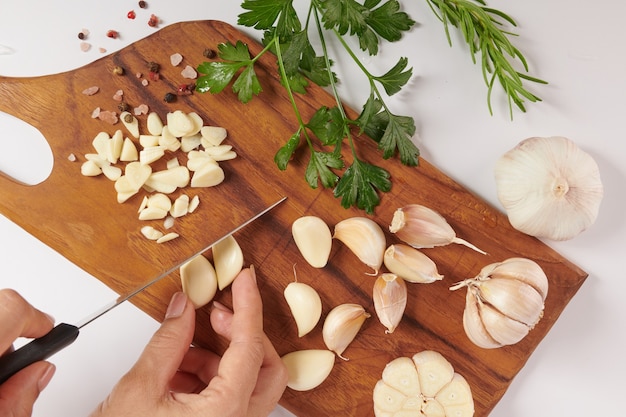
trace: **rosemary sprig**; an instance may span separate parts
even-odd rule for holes
[[[480,51],[483,76],[488,89],[487,98],[489,112],[493,114],[491,99],[494,84],[497,78],[508,98],[510,117],[513,118],[513,105],[517,106],[521,111],[525,112],[524,99],[533,102],[542,101],[539,97],[528,91],[524,85],[524,80],[542,84],[548,84],[544,80],[528,75],[528,64],[523,54],[510,42],[509,37],[517,35],[503,29],[503,20],[514,27],[518,26],[515,20],[505,13],[487,6],[484,0],[426,0],[433,11],[443,23],[448,42],[452,45],[449,27],[451,25],[459,29],[469,49],[473,62],[477,63],[476,56]],[[516,70],[514,66],[515,60],[521,64],[525,73]]]

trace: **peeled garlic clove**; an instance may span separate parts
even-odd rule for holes
[[[495,175],[498,198],[505,209],[511,224],[514,228],[529,235],[556,240],[567,240],[576,236],[593,224],[596,220],[603,195],[603,188],[598,167],[593,158],[581,149],[572,141],[564,137],[533,137],[521,141],[517,146],[506,153],[496,162]]]
[[[435,397],[436,401],[443,406],[446,416],[465,417],[471,417],[474,413],[474,407],[473,398],[469,384],[463,376],[457,373],[454,373],[452,380],[437,393]]]
[[[430,350],[426,350],[415,354],[412,358],[417,370],[422,394],[427,397],[433,397],[446,385],[452,380],[455,371],[449,361],[438,352]]]
[[[403,244],[390,245],[384,253],[384,263],[389,271],[412,283],[431,283],[435,281],[443,279],[443,275],[439,274],[435,263],[428,257],[416,249]]]
[[[309,264],[316,268],[322,268],[327,264],[331,249],[332,243],[332,236],[329,227],[321,218],[314,216],[304,216],[295,220],[292,224],[292,234],[297,247],[302,255]]]
[[[342,354],[350,343],[353,341],[364,322],[370,316],[361,305],[355,304],[342,304],[332,309],[328,314],[324,323],[322,332],[324,341],[328,349],[336,353],[341,359],[348,360]]]
[[[202,255],[198,255],[180,267],[180,277],[183,291],[191,301],[196,309],[208,304],[213,298],[217,291],[217,278],[215,270],[213,266],[207,258]]]
[[[383,262],[383,256],[386,246],[386,242],[384,233],[379,225],[374,221],[365,217],[354,217],[345,219],[336,224],[333,237],[339,240],[343,243],[366,265],[372,268],[374,271],[371,275],[377,275]]]
[[[231,234],[228,237],[215,244],[212,249],[219,290],[222,290],[232,283],[235,278],[243,268],[243,254],[241,249],[235,238]]]
[[[321,318],[322,306],[321,299],[316,290],[307,284],[296,282],[289,283],[284,291],[284,295],[296,324],[298,331],[298,336],[301,337],[309,333],[317,324]]]
[[[325,381],[330,374],[334,366],[335,358],[335,354],[328,350],[322,350],[312,349],[310,350],[301,350],[288,353],[281,358],[287,369],[288,375],[288,381],[287,386],[292,389],[298,391],[307,391],[315,388]]]
[[[391,273],[384,273],[377,278],[374,285],[373,296],[374,305],[376,313],[380,322],[387,328],[386,333],[393,333],[400,321],[405,311],[407,300],[407,288],[404,280]]]
[[[412,359],[407,357],[400,357],[393,360],[386,365],[382,374],[382,380],[389,386],[400,392],[406,396],[417,396],[421,394],[421,392],[417,370]]]
[[[395,416],[395,412],[401,412],[406,398],[404,394],[388,385],[383,380],[379,380],[374,387],[373,396],[374,409],[376,417],[383,416]]]
[[[396,210],[394,214],[389,228],[390,232],[396,234],[401,240],[415,248],[431,248],[455,243],[464,245],[483,254],[487,254],[468,242],[457,237],[455,232],[445,219],[437,212],[427,207],[417,204],[411,204]]]

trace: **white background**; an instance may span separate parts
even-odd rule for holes
[[[487,112],[486,93],[478,65],[473,65],[457,35],[449,48],[442,27],[423,0],[406,0],[402,6],[418,24],[399,44],[383,47],[380,59],[359,55],[374,73],[383,73],[401,56],[407,56],[415,75],[407,89],[389,101],[395,112],[416,118],[422,156],[475,193],[499,208],[492,171],[497,158],[525,137],[560,135],[570,137],[597,160],[606,189],[598,220],[590,229],[569,242],[547,243],[588,272],[590,276],[491,414],[496,417],[617,415],[623,407],[626,302],[621,299],[626,292],[623,263],[626,252],[626,167],[626,140],[624,130],[626,114],[626,36],[623,27],[626,3],[615,0],[491,0],[487,4],[510,14],[518,21],[516,44],[528,58],[532,74],[549,81],[549,86],[529,86],[544,102],[528,105],[528,113],[516,112],[512,122],[500,95],[495,96],[493,117]],[[74,69],[101,57],[99,46],[112,52],[155,31],[145,23],[152,12],[163,20],[162,26],[185,20],[216,19],[236,24],[240,1],[211,2],[198,0],[150,1],[148,10],[140,10],[135,1],[34,0],[20,2],[0,0],[0,45],[10,46],[14,53],[0,56],[0,74],[7,76],[36,76]],[[76,343],[53,358],[58,368],[55,378],[39,399],[34,414],[39,417],[86,416],[132,364],[158,324],[128,303],[84,329]],[[115,298],[115,294],[0,215],[0,287],[15,287],[37,306],[55,316],[58,321],[76,322],[95,308]],[[38,134],[0,113],[0,170],[17,175],[46,176],[50,167],[38,161],[38,172],[21,169],[33,156],[32,146],[24,147],[25,140],[37,143]],[[359,109],[368,90],[365,80],[356,76],[344,77],[340,92],[348,104]],[[91,51],[81,52],[76,34],[84,27],[90,30]],[[115,41],[104,36],[108,29],[117,29],[122,37]],[[339,76],[352,69],[351,64],[339,59]],[[71,123],[71,115],[50,114],[61,123]],[[133,22],[125,16],[131,8],[139,15]],[[273,416],[289,415],[279,408]],[[246,30],[258,39],[260,33]]]

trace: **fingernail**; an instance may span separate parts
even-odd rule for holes
[[[52,378],[55,372],[56,368],[53,364],[49,363],[48,366],[45,371],[39,379],[38,382],[38,388],[40,392],[44,390],[48,385]]]
[[[176,292],[173,296],[166,312],[165,319],[177,318],[181,316],[186,306],[187,302],[187,296],[182,292]]]
[[[251,277],[252,277],[254,282],[256,283],[257,282],[256,273],[254,265],[250,265],[249,269],[250,271]]]
[[[217,301],[213,301],[213,306],[215,309],[227,312],[232,312],[230,309],[221,303]]]

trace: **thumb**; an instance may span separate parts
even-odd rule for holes
[[[31,416],[34,403],[43,389],[47,386],[55,372],[55,366],[50,362],[37,362],[23,369],[7,380],[4,384],[0,385],[0,415],[9,415],[17,417],[29,417]]]
[[[195,329],[195,309],[184,293],[178,292],[173,296],[166,313],[164,321],[153,336],[136,363],[125,377],[126,382],[142,384],[158,396],[167,391],[169,383],[176,373],[185,355],[190,347]]]

